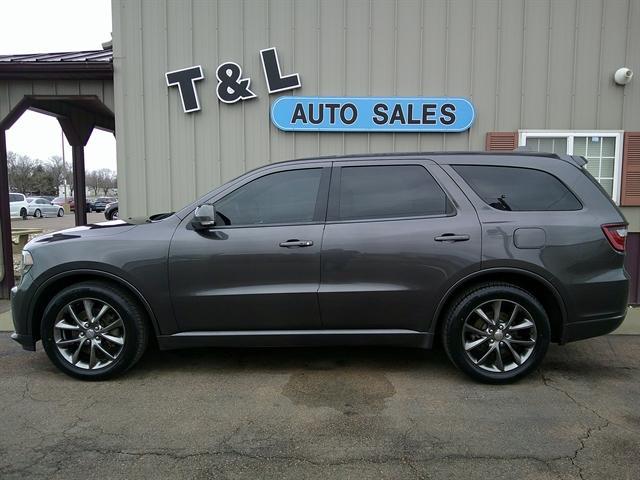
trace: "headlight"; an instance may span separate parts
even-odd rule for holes
[[[30,270],[34,263],[33,258],[31,254],[28,250],[22,250],[21,271],[21,277],[22,277]]]

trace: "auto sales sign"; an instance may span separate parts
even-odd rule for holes
[[[465,98],[437,97],[281,97],[273,103],[271,111],[272,122],[280,129],[287,131],[340,131],[373,132],[377,131],[392,132],[460,132],[468,129],[473,122],[475,115],[473,105]]]

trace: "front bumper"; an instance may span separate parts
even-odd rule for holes
[[[32,351],[36,351],[35,342],[32,336],[28,335],[19,334],[15,332],[10,335],[12,339],[20,344],[24,350]]]
[[[15,331],[11,336],[11,338],[20,344],[25,350],[34,351],[36,350],[35,344],[36,340],[27,321],[26,306],[21,300],[22,294],[18,289],[18,287],[13,287],[11,290],[11,305],[12,319]]]

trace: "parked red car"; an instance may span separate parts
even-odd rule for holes
[[[61,196],[54,198],[52,201],[53,204],[58,205],[64,205],[65,203],[69,203],[73,201],[73,199],[72,197],[68,197]]]
[[[75,201],[73,197],[68,197],[60,196],[61,197],[57,197],[51,202],[54,204],[58,205],[62,205],[66,203],[68,203],[70,207],[70,211],[73,212],[75,211]],[[88,201],[85,208],[85,212],[90,212],[90,206]]]

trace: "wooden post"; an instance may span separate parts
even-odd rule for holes
[[[84,146],[80,145],[74,145],[72,149],[73,175],[74,194],[75,204],[75,219],[76,225],[87,225],[86,204],[85,171],[84,152]]]
[[[73,113],[66,117],[59,117],[58,120],[68,141],[72,147],[73,181],[74,188],[75,218],[76,225],[87,225],[86,206],[86,200],[84,151],[84,147],[87,143],[93,130],[95,119],[87,114],[77,113]]]
[[[4,275],[0,284],[0,296],[3,298],[9,298],[11,289],[14,285],[13,252],[12,245],[11,226],[10,211],[9,190],[6,139],[6,133],[4,129],[0,128],[0,223],[2,250],[2,257],[4,268]]]

